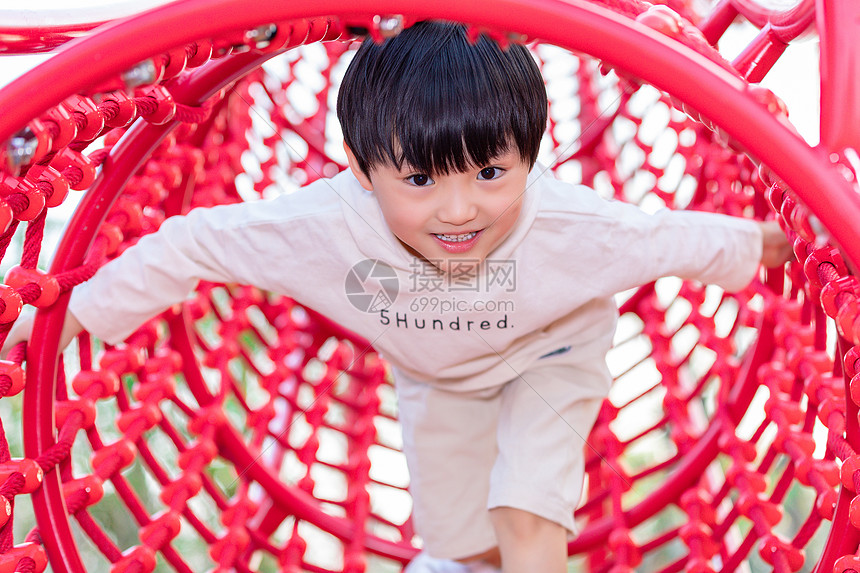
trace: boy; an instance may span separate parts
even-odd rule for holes
[[[572,514],[582,490],[583,444],[611,382],[604,359],[611,342],[617,312],[611,295],[669,274],[740,289],[752,279],[760,261],[772,266],[787,259],[788,244],[775,226],[710,214],[661,212],[651,217],[628,205],[601,200],[591,190],[558,182],[534,164],[546,123],[547,101],[540,72],[525,47],[515,45],[503,50],[484,36],[472,45],[459,24],[419,23],[381,45],[366,42],[355,56],[341,86],[338,107],[350,169],[329,180],[321,180],[296,193],[268,201],[203,209],[170,220],[74,291],[63,335],[65,343],[83,327],[111,344],[120,342],[145,320],[185,298],[199,280],[245,283],[290,296],[369,339],[393,366],[414,504],[415,527],[424,540],[424,553],[406,568],[410,573],[487,571],[560,573],[566,570],[566,539],[574,529]],[[382,267],[399,285],[385,300],[359,304],[348,277]],[[427,307],[428,294],[440,290],[452,299],[447,311]]]

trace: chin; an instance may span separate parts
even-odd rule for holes
[[[443,260],[443,271],[449,272],[455,267],[458,271],[462,271],[468,268],[472,268],[477,267],[484,261],[485,257],[483,256],[474,256],[462,255],[455,257],[445,257]]]

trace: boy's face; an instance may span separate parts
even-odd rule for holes
[[[432,176],[403,166],[400,170],[390,164],[372,168],[369,178],[360,171],[352,153],[347,146],[350,167],[364,188],[373,192],[379,202],[383,216],[392,232],[412,254],[426,260],[447,273],[454,262],[460,268],[476,265],[485,259],[510,233],[520,213],[527,178],[530,168],[522,159],[516,149],[505,153],[487,165],[471,168],[464,172]]]

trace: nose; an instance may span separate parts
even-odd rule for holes
[[[476,218],[478,213],[478,207],[476,199],[473,192],[466,185],[457,184],[451,185],[440,194],[440,203],[438,209],[438,217],[441,222],[456,226],[463,226]]]

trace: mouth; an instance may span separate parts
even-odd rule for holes
[[[482,233],[484,229],[480,230],[457,234],[442,234],[432,233],[432,235],[440,244],[444,249],[450,253],[464,253],[471,249]]]
[[[455,243],[468,241],[476,236],[478,232],[476,231],[460,234],[434,234],[437,238],[443,241]]]

